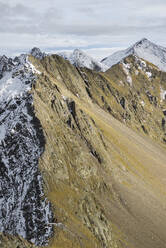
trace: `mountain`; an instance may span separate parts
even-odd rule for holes
[[[103,64],[92,58],[92,57],[88,55],[84,52],[79,49],[76,49],[72,52],[64,52],[56,53],[61,56],[65,59],[71,61],[69,62],[77,67],[84,67],[88,68],[92,70],[99,71],[105,71],[109,68],[107,66]]]
[[[101,62],[109,67],[110,67],[115,64],[116,64],[126,57],[130,55],[134,55],[138,56],[138,57],[148,61],[157,66],[160,70],[165,71],[166,71],[166,48],[159,46],[149,41],[148,39],[144,38],[143,39],[139,41],[132,46],[125,50],[120,51],[116,52],[109,56],[103,59]]]
[[[165,193],[166,183],[166,165],[166,73],[161,71],[154,65],[134,55],[130,55],[105,72],[99,72],[82,67],[75,67],[61,56],[55,55],[40,56],[40,50],[36,49],[36,53],[24,54],[12,59],[2,56],[0,70],[1,75],[0,84],[0,240],[0,247],[7,248],[68,247],[79,248],[84,247],[93,248],[166,248],[166,215],[165,211],[166,201]]]
[[[13,60],[4,56],[0,57],[0,72],[1,76],[0,83],[0,232],[3,232],[14,235],[18,235],[37,245],[45,245],[48,243],[48,239],[52,234],[53,230],[47,223],[52,220],[52,212],[50,208],[50,204],[44,196],[42,185],[42,180],[40,172],[38,168],[38,161],[44,150],[44,136],[41,130],[40,123],[35,116],[34,112],[32,95],[30,92],[32,86],[36,79],[35,73],[39,73],[30,62],[28,59],[28,55],[21,55]]]

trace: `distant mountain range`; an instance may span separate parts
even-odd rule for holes
[[[67,60],[72,64],[77,67],[84,67],[92,70],[104,72],[106,71],[114,65],[122,61],[122,60],[130,55],[134,55],[147,61],[153,64],[163,71],[166,71],[166,48],[161,46],[157,45],[145,38],[144,38],[139,41],[135,43],[135,44],[124,50],[118,51],[109,56],[108,56],[104,58],[100,61],[98,61],[94,58],[83,51],[79,49],[75,49],[74,51],[68,52],[67,51],[63,52],[57,52],[56,54],[62,57],[66,60]],[[47,54],[40,51],[40,49],[36,47],[35,47],[31,50],[30,54],[35,57],[39,59],[41,59],[48,55]]]
[[[100,71],[105,71],[114,65],[118,63],[130,55],[134,55],[141,58],[146,60],[157,66],[160,70],[165,71],[166,71],[166,48],[163,47],[155,44],[145,38],[143,38],[132,46],[124,50],[116,52],[109,56],[101,60],[100,62],[96,60],[79,49],[76,49],[72,52],[62,52],[57,54],[61,56],[65,59],[68,60],[74,65],[80,67],[85,67],[93,70]]]

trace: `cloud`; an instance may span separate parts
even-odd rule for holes
[[[98,54],[103,51],[101,48],[120,47],[128,46],[145,36],[155,42],[164,45],[166,33],[165,27],[166,21],[165,13],[166,9],[166,5],[165,0],[138,0],[115,0],[117,1],[109,0],[72,0],[68,1],[64,0],[31,0],[27,1],[23,0],[0,0],[0,7],[1,11],[0,20],[0,52],[6,51],[14,53],[20,51],[28,50],[34,45],[49,50],[53,49],[72,48],[79,47],[86,50],[90,48],[99,49]]]
[[[25,18],[29,19],[35,16],[35,12],[32,8],[24,6],[25,5],[19,4],[18,4],[14,6],[13,7],[5,3],[2,3],[1,1],[0,5],[1,13],[0,18],[4,20],[12,20],[10,19],[16,20],[17,18],[22,19],[20,18],[27,19]]]

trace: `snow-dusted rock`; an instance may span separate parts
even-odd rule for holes
[[[7,58],[4,54],[3,56],[0,56],[0,80],[3,76],[3,73],[11,70],[11,69],[13,65],[13,60],[11,58]]]
[[[160,70],[165,71],[166,71],[166,48],[159,46],[151,42],[145,38],[136,43],[128,49],[116,52],[113,54],[103,59],[101,62],[106,65],[110,68],[111,66],[120,62],[121,60],[130,55],[135,55],[138,57],[148,61],[157,66]]]
[[[35,47],[31,49],[33,50],[30,51],[30,54],[38,59],[41,59],[45,57],[47,55],[45,53],[41,52],[41,50],[39,48]]]
[[[43,197],[42,178],[38,168],[38,160],[44,150],[44,144],[45,140],[39,120],[35,116],[33,106],[33,98],[29,91],[36,78],[34,73],[34,69],[29,61],[27,55],[21,55],[13,60],[6,57],[0,57],[0,64],[1,77],[0,82],[0,231],[14,235],[19,235],[37,245],[46,245],[50,236],[53,234],[52,226],[48,225],[53,219],[53,215],[50,207],[50,203]]]

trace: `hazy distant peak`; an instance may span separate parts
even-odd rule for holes
[[[105,71],[109,68],[107,66],[99,62],[90,56],[80,49],[76,48],[73,52],[61,52],[57,54],[65,59],[70,61],[70,63],[76,66],[80,67],[84,67],[88,68],[92,70],[101,71]]]
[[[75,49],[74,49],[73,53],[84,53],[81,49],[77,48]]]

